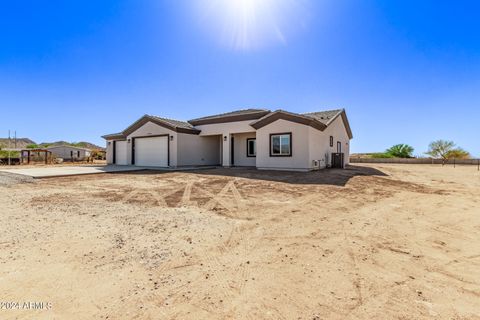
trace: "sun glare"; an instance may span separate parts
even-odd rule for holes
[[[207,28],[208,32],[213,35],[223,43],[230,47],[240,50],[247,50],[262,47],[276,42],[286,44],[289,36],[300,29],[304,28],[306,24],[308,16],[307,4],[310,0],[196,0],[196,12],[201,19],[202,25]]]

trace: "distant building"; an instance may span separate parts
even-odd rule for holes
[[[57,146],[54,146],[46,148],[47,150],[51,151],[53,156],[56,158],[61,158],[67,161],[83,161],[88,159],[91,155],[91,150],[87,148],[78,147],[66,145],[61,145]]]

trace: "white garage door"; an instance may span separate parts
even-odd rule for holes
[[[115,141],[115,164],[120,165],[127,165],[127,142],[125,141]]]
[[[160,136],[162,137],[157,137],[135,138],[135,165],[140,166],[168,167],[168,136]]]

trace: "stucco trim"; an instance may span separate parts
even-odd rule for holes
[[[194,134],[198,135],[201,131],[197,129],[192,128],[192,129],[180,127],[177,127],[159,118],[148,115],[145,115],[139,119],[120,133],[111,134],[102,136],[104,139],[108,140],[121,139],[125,139],[129,135],[140,128],[147,123],[150,122],[175,132],[179,133]]]
[[[269,124],[281,119],[292,122],[310,126],[321,131],[328,127],[319,121],[310,117],[305,116],[288,112],[283,110],[278,110],[269,114],[268,114],[261,118],[256,121],[252,122],[250,125],[257,130]]]
[[[149,116],[150,115],[146,115],[141,118],[135,122],[122,132],[124,136],[128,136],[129,135],[144,125],[149,122],[151,122],[162,127],[166,128],[175,132],[187,133],[192,134],[199,134],[201,130],[194,129],[190,129],[172,126],[172,125],[161,120],[157,118]]]

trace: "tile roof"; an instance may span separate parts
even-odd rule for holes
[[[158,121],[163,122],[168,125],[174,128],[180,128],[187,129],[196,130],[194,126],[187,122],[173,119],[164,118],[152,115],[150,115],[148,116]]]
[[[322,131],[336,118],[341,115],[347,130],[350,137],[352,137],[351,131],[345,114],[345,110],[341,109],[304,113],[302,114],[279,110],[272,112],[266,109],[243,109],[230,112],[208,116],[191,120],[187,122],[173,119],[164,118],[152,115],[145,115],[121,133],[112,134],[103,136],[104,138],[109,139],[123,138],[150,120],[155,123],[178,132],[197,134],[201,132],[194,126],[198,125],[218,123],[247,120],[255,120],[250,124],[257,129],[279,118],[284,118],[288,120],[309,125]]]
[[[243,109],[230,112],[213,115],[203,117],[190,120],[188,122],[192,123],[193,122],[203,121],[208,120],[219,119],[224,118],[241,116],[250,115],[261,114],[265,114],[270,112],[270,110],[266,109],[255,109],[249,108],[251,109]]]
[[[338,109],[334,110],[331,110],[315,112],[304,113],[301,115],[313,118],[321,122],[326,125],[328,125],[330,121],[336,118],[343,110],[344,109]]]

